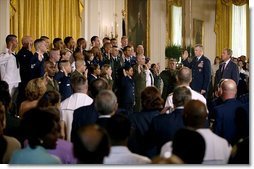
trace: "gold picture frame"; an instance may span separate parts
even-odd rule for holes
[[[127,11],[126,19],[126,23],[127,31],[126,31],[130,45],[133,45],[135,49],[137,45],[143,45],[145,50],[145,55],[149,57],[150,51],[150,4],[150,0],[125,0],[125,11]]]
[[[204,21],[197,19],[193,19],[193,39],[192,44],[194,45],[198,44],[202,44],[203,46],[204,40]]]

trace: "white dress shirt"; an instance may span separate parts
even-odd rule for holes
[[[191,91],[192,99],[193,100],[199,100],[205,104],[206,106],[206,100],[204,96],[197,92],[193,90],[188,86],[185,86]],[[171,93],[167,98],[165,103],[165,107],[170,107],[172,108],[168,111],[165,113],[169,113],[173,111],[175,109],[172,109],[174,107],[173,102],[173,93]]]
[[[104,158],[104,164],[123,164],[128,165],[147,164],[151,163],[151,160],[148,158],[144,156],[139,155],[131,152],[126,146],[112,146],[110,152],[109,156]]]
[[[220,137],[212,132],[211,130],[206,128],[201,128],[203,129],[197,129],[196,131],[200,133],[203,137],[205,141],[206,147],[205,155],[202,163],[205,164],[219,164],[219,165],[223,164],[227,164],[229,159],[232,147],[230,145],[224,138]],[[169,141],[162,146],[160,156],[163,157],[167,158],[171,157],[173,149],[172,148],[172,141]]]
[[[92,104],[93,100],[93,99],[86,94],[84,93],[74,93],[68,98],[61,102],[61,118],[66,124],[67,136],[67,140],[70,141],[71,130],[72,126],[73,116],[74,110],[75,110],[83,106],[86,106]]]

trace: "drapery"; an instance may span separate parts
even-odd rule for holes
[[[18,39],[21,39],[23,36],[28,35],[32,36],[34,39],[39,38],[43,35],[48,36],[52,42],[55,37],[65,38],[67,36],[71,36],[75,39],[79,38],[81,33],[81,22],[84,5],[82,0],[11,0],[10,3],[11,12],[10,31],[13,34],[17,35]]]
[[[166,38],[167,36],[166,41],[166,43],[169,45],[173,44],[172,43],[172,21],[173,23],[172,18],[172,7],[173,5],[178,7],[182,7],[183,1],[181,0],[167,0],[166,3],[166,16],[167,20],[166,25],[166,35],[167,33]],[[183,29],[183,26],[182,27]]]
[[[249,2],[248,0],[217,0],[216,7],[215,27],[216,39],[216,56],[220,56],[223,49],[226,48],[231,48],[232,40],[231,36],[232,32],[232,4],[237,5],[243,5]]]

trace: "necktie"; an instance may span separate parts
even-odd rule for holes
[[[17,68],[19,68],[19,62],[17,56],[13,53],[11,54],[15,57],[16,61]]]
[[[224,72],[226,63],[223,63],[221,69],[221,70],[222,75]]]

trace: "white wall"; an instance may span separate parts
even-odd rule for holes
[[[166,1],[158,0],[150,0],[150,53],[151,63],[160,63],[161,71],[165,69],[165,56],[166,36]]]
[[[10,34],[10,15],[9,15],[10,13],[9,0],[0,0],[0,24],[1,22],[0,27],[0,52],[4,49],[6,45],[5,43],[5,39],[8,34]]]
[[[122,35],[121,25],[122,21],[122,17],[121,10],[124,9],[124,0],[84,0],[85,7],[83,17],[82,34],[89,43],[92,36],[96,35],[100,37],[101,39],[106,35],[111,35],[112,30],[114,31],[113,32],[114,37],[116,32],[118,35],[118,41],[120,44],[120,39]],[[115,21],[118,25],[118,28],[115,24]],[[113,15],[117,14],[117,16],[116,17]]]
[[[192,35],[190,32],[190,28],[189,24],[191,20],[191,25],[194,18],[197,19],[204,21],[204,45],[203,43],[204,49],[204,55],[211,59],[210,60],[212,63],[216,55],[216,35],[214,31],[215,18],[215,14],[216,0],[208,0],[210,1],[202,0],[185,0],[186,5],[185,10],[186,13],[185,18],[185,24],[186,42],[187,46],[190,42],[189,38],[191,34]],[[190,11],[191,9],[191,13],[190,15]]]

